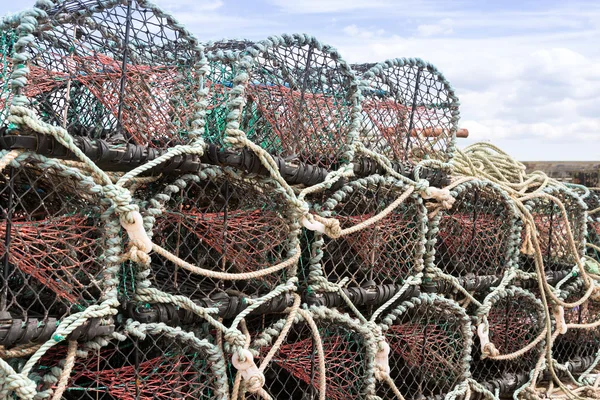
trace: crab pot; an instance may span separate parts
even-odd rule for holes
[[[22,50],[27,54],[28,83],[23,89],[15,88],[16,92],[25,97],[44,122],[64,127],[73,135],[107,140],[111,144],[134,144],[162,148],[187,142],[187,132],[192,131],[197,91],[203,83],[199,70],[204,57],[198,42],[169,15],[145,0],[120,1],[102,0],[92,2],[81,0],[61,0],[41,13],[37,13],[34,40]]]
[[[351,320],[348,316],[329,309],[321,308],[325,315],[310,312],[318,329],[318,334],[323,350],[325,366],[326,398],[331,400],[360,399],[373,392],[374,386],[363,378],[373,373],[372,354],[374,344],[368,331],[360,327],[359,321]],[[295,400],[318,399],[320,387],[319,355],[315,344],[316,336],[308,324],[300,315],[295,321],[284,341],[268,364],[264,372],[266,380],[265,389],[273,399],[291,399]],[[262,330],[268,334],[259,334],[253,344],[251,348],[259,356],[255,358],[257,366],[270,350],[273,342],[277,337],[270,336],[272,329],[281,330],[283,319]],[[247,394],[247,398],[258,398]]]
[[[18,160],[18,166],[7,167],[0,174],[0,261],[1,278],[0,293],[0,311],[6,316],[1,319],[20,319],[24,321],[34,318],[42,323],[50,318],[55,322],[68,314],[81,311],[99,300],[102,294],[103,265],[98,261],[104,250],[102,224],[99,216],[103,210],[100,203],[99,188],[91,178],[83,176],[80,171],[66,167],[38,156]],[[6,346],[13,343],[2,343]]]
[[[521,350],[535,340],[543,331],[545,323],[545,314],[541,302],[533,293],[519,288],[510,287],[501,293],[494,296],[487,316],[489,327],[489,341],[494,345],[501,355],[506,355]],[[475,334],[471,371],[474,379],[483,384],[487,382],[496,382],[509,375],[527,375],[534,369],[546,341],[543,340],[522,356],[509,360],[495,360],[488,358],[482,358],[481,342],[479,336]]]
[[[470,376],[469,366],[472,343],[471,322],[464,310],[456,303],[433,294],[425,294],[401,303],[389,311],[379,322],[382,326],[386,340],[390,347],[389,364],[391,368],[390,376],[405,399],[434,398],[443,397]],[[383,399],[396,399],[395,395],[386,383],[380,382],[377,394]]]
[[[259,271],[290,261],[296,249],[299,232],[299,227],[292,217],[290,208],[278,187],[262,180],[252,180],[226,175],[223,170],[216,168],[206,169],[196,175],[184,175],[175,180],[171,178],[156,183],[159,193],[149,204],[152,209],[147,212],[155,216],[151,232],[153,242],[168,251],[179,259],[202,269],[234,275],[231,279],[198,275],[156,253],[152,254],[150,279],[153,287],[171,294],[200,299],[225,292],[237,296],[255,296],[267,294],[277,286],[296,274],[297,263],[291,262],[288,266],[259,277],[239,277],[235,275]]]
[[[435,265],[445,273],[456,277],[473,276],[502,276],[507,269],[518,264],[520,225],[517,212],[513,202],[503,190],[490,182],[474,180],[466,182],[454,188],[451,192],[456,201],[450,210],[442,210],[431,222],[431,230],[435,251]]]
[[[321,240],[315,240],[312,246],[313,262],[305,273],[309,285],[315,284],[314,275],[324,277],[331,282],[338,282],[345,278],[349,279],[348,287],[361,287],[374,285],[401,284],[403,280],[421,271],[423,266],[427,217],[421,197],[414,193],[381,220],[356,232],[334,239],[323,235]],[[325,192],[312,199],[316,213],[324,217],[333,217],[339,220],[342,228],[352,227],[378,215],[404,193],[407,187],[390,177],[372,176],[350,182],[336,192]],[[322,258],[314,257],[322,253]]]
[[[441,73],[432,65],[418,59],[397,58],[380,63],[353,66],[361,78],[362,106],[362,120],[360,140],[367,148],[380,153],[392,160],[401,161],[409,161],[415,164],[424,159],[435,159],[448,162],[453,156],[459,113],[459,104],[453,88]]]
[[[244,50],[244,73],[250,78],[245,85],[243,97],[244,101],[230,104],[231,109],[242,109],[237,122],[248,138],[271,154],[285,158],[292,162],[301,162],[331,169],[351,161],[349,147],[355,136],[359,117],[357,110],[359,93],[354,73],[334,49],[310,36],[296,34],[279,37],[274,36],[250,46]]]
[[[565,334],[559,335],[554,344],[553,353],[558,362],[563,363],[576,358],[584,358],[596,355],[600,348],[600,327],[590,328],[591,329],[575,328],[569,328]],[[600,302],[590,298],[579,306],[572,308],[566,308],[564,311],[565,322],[568,324],[588,324],[596,322],[600,315]],[[584,296],[586,289],[581,280],[578,280],[565,289],[567,302],[574,302],[580,299]]]
[[[570,270],[584,254],[585,250],[587,207],[577,194],[569,190],[561,188],[546,188],[543,193],[553,196],[562,202],[565,208],[567,216],[566,221],[557,204],[546,198],[538,198],[527,201],[526,205],[530,210],[534,220],[545,269],[547,271],[553,271]],[[534,268],[532,259],[533,255],[522,254],[524,270]],[[571,231],[578,254],[573,254],[568,241],[568,228]]]
[[[173,338],[162,331],[159,325],[145,325],[151,328],[144,339],[133,336],[122,342],[114,340],[99,350],[89,350],[87,357],[77,357],[62,398],[66,400],[93,399],[113,400],[156,399],[226,399],[227,381],[225,374],[225,364],[220,350],[206,339],[202,338],[192,340],[180,336]],[[54,358],[55,361],[66,357],[65,345],[64,348],[49,354],[40,361],[40,370],[44,370],[44,364]]]

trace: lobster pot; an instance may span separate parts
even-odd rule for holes
[[[545,314],[543,306],[538,297],[531,292],[520,288],[510,287],[499,293],[492,294],[490,312],[477,314],[477,320],[481,325],[483,314],[487,317],[489,329],[489,341],[498,351],[500,355],[508,355],[525,348],[542,334],[545,324]],[[517,376],[517,381],[527,380],[541,354],[545,344],[544,340],[538,343],[523,355],[510,360],[494,360],[483,355],[480,336],[475,334],[471,371],[474,379],[493,391],[497,389],[503,394],[510,394],[519,387],[511,387],[504,382]]]
[[[32,34],[35,38],[25,49],[29,71],[28,83],[23,89],[15,88],[20,95],[25,96],[42,120],[48,123],[64,127],[73,135],[107,140],[111,144],[134,144],[160,148],[187,142],[187,133],[194,128],[193,124],[197,91],[203,84],[199,69],[204,57],[198,42],[171,16],[145,0],[120,1],[102,0],[91,2],[76,0],[58,0],[43,13],[37,13],[36,26]]]
[[[146,335],[143,339],[130,334],[128,339],[121,342],[114,339],[98,350],[87,350],[87,358],[80,355],[76,358],[62,399],[66,400],[93,399],[119,400],[150,399],[226,399],[228,386],[223,356],[219,349],[207,339],[187,336],[183,336],[182,332],[174,337],[166,333],[167,327],[161,324],[141,324],[137,328]],[[66,344],[60,348],[51,350],[39,363],[40,374],[51,373],[44,367],[66,358]]]
[[[421,197],[413,193],[382,219],[357,231],[335,239],[315,233],[315,239],[311,248],[312,253],[311,264],[305,274],[309,285],[317,284],[319,280],[324,278],[330,282],[339,282],[345,278],[349,280],[347,286],[352,287],[395,284],[400,285],[405,279],[422,271],[425,248],[427,224],[427,215]],[[325,192],[312,199],[315,211],[323,217],[333,217],[339,220],[342,229],[368,222],[393,204],[408,189],[404,184],[392,178],[374,175],[369,177],[349,182],[336,192]]]
[[[277,286],[296,276],[297,262],[295,258],[297,251],[299,228],[280,189],[266,181],[225,174],[221,168],[207,168],[195,175],[185,175],[175,179],[169,178],[157,183],[159,194],[151,201],[147,214],[155,217],[150,234],[154,243],[169,252],[172,256],[166,257],[156,252],[152,254],[150,279],[153,287],[170,294],[183,295],[197,300],[226,292],[238,296],[255,296],[267,294]],[[186,262],[194,268],[226,275],[210,276],[185,267]],[[273,268],[272,272],[260,275],[260,271]],[[258,273],[258,276],[243,276],[248,273]]]
[[[505,191],[489,181],[472,180],[459,185],[450,192],[456,201],[450,210],[441,210],[438,215],[431,220],[431,237],[435,251],[435,266],[447,274],[457,277],[472,276],[501,276],[509,268],[518,265],[520,223],[515,205]]]
[[[570,270],[584,254],[585,246],[587,215],[587,207],[577,194],[568,189],[549,187],[542,192],[555,197],[563,204],[566,211],[566,220],[556,203],[547,198],[537,198],[527,201],[526,205],[534,218],[537,235],[546,271],[559,271]],[[527,254],[526,249],[522,255],[525,269],[533,268],[533,254]],[[578,254],[573,254],[569,245],[568,234],[569,228],[573,237]],[[525,240],[525,234],[523,230],[523,237]]]
[[[446,162],[451,160],[454,151],[459,112],[459,103],[453,88],[441,73],[434,66],[419,59],[396,58],[376,64],[353,65],[361,79],[362,107],[362,121],[360,135],[360,141],[368,148],[386,156],[392,160],[416,163],[425,159],[434,159]]]
[[[356,135],[360,115],[358,111],[358,87],[353,71],[334,49],[307,35],[295,34],[294,35],[274,36],[244,49],[244,76],[249,78],[244,87],[243,102],[236,98],[230,105],[231,110],[242,110],[236,121],[249,139],[273,155],[284,157],[289,161],[308,163],[330,169],[351,161],[350,146]]]
[[[298,315],[280,347],[268,363],[264,371],[266,380],[264,388],[273,399],[283,399],[303,400],[309,398],[319,398],[320,392],[321,373],[319,369],[320,356],[315,341],[320,340],[324,355],[326,388],[325,395],[327,400],[362,399],[374,392],[374,380],[365,378],[373,375],[373,361],[375,345],[371,333],[363,328],[358,321],[336,311],[321,306],[309,312],[317,328],[318,334],[310,326],[302,316]],[[276,339],[285,321],[285,318],[261,329],[264,333],[257,335],[250,349],[256,354],[255,359],[257,365],[261,364]],[[257,399],[262,397],[246,394],[246,398]]]
[[[111,278],[108,263],[104,265],[98,261],[104,251],[103,230],[100,215],[103,211],[99,195],[102,189],[79,170],[69,168],[40,156],[20,158],[0,173],[0,283],[0,311],[3,316],[0,325],[0,345],[7,346],[48,340],[57,321],[72,313],[78,312],[99,301],[105,289],[103,280]]]
[[[431,294],[423,294],[418,297],[402,302],[390,310],[380,321],[386,340],[390,347],[389,364],[391,368],[390,376],[405,399],[434,398],[441,398],[457,387],[470,376],[469,367],[472,344],[471,323],[463,308],[453,301]],[[383,399],[396,399],[394,392],[385,382],[380,382],[377,394]]]
[[[581,328],[569,328],[566,333],[559,336],[554,343],[553,354],[557,361],[561,363],[569,362],[583,359],[592,360],[596,357],[597,353],[600,349],[600,327]],[[600,317],[600,302],[590,298],[581,305],[573,308],[565,308],[564,312],[565,322],[568,324],[576,324],[580,325],[591,324],[597,321]],[[577,301],[583,297],[586,291],[583,281],[579,279],[565,289],[567,302],[573,302]],[[583,370],[571,371],[576,374],[583,372]]]

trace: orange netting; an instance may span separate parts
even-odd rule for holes
[[[411,257],[415,244],[413,240],[415,236],[414,229],[410,226],[415,224],[411,215],[393,213],[378,222],[344,238],[368,267],[377,273],[383,273],[391,277],[402,277],[411,272],[410,265],[415,260]],[[356,216],[338,217],[343,228],[356,225],[376,215],[372,213]]]
[[[255,134],[268,149],[287,156],[296,155],[303,161],[326,158],[339,151],[339,147],[345,142],[344,127],[349,117],[347,107],[341,104],[344,100],[321,94],[313,94],[290,89],[283,86],[251,85],[248,89],[248,93],[255,101],[262,115],[268,122],[275,137],[265,137],[264,131]]]
[[[87,287],[86,283],[94,279],[92,275],[96,266],[96,238],[94,234],[97,228],[91,224],[87,218],[79,216],[65,216],[36,221],[21,221],[17,220],[12,222],[10,251],[7,259],[24,273],[32,276],[58,296],[72,303],[76,303],[82,300]],[[0,236],[4,238],[7,228],[3,223],[0,227]],[[0,254],[5,254],[4,242],[0,242]]]
[[[196,242],[202,243],[221,254],[223,264],[231,265],[236,272],[247,272],[260,270],[281,262],[286,253],[282,247],[289,238],[286,234],[289,230],[285,220],[275,212],[266,210],[232,210],[227,213],[203,213],[192,209],[180,212],[167,212],[157,220],[156,231],[157,240],[164,245],[168,235],[171,243],[175,234],[180,234],[181,240],[187,240],[191,234]]]
[[[325,359],[327,388],[326,395],[328,399],[337,400],[356,398],[357,394],[357,388],[360,384],[356,378],[360,373],[362,366],[362,357],[357,352],[357,342],[350,342],[348,338],[337,335],[321,335]],[[297,378],[317,389],[319,385],[319,374],[317,366],[316,356],[311,337],[297,342],[282,345],[272,362],[274,362]]]

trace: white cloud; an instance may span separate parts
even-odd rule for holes
[[[395,2],[387,0],[306,0],[300,1],[278,0],[270,0],[271,3],[288,13],[299,14],[342,13],[356,10],[371,9],[392,6]]]
[[[418,26],[417,29],[419,35],[427,37],[431,36],[446,35],[452,34],[454,32],[453,27],[453,19],[444,19],[436,24],[423,24]]]

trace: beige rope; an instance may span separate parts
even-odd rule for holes
[[[211,278],[225,280],[243,280],[254,279],[262,277],[290,267],[300,259],[301,254],[300,245],[296,246],[294,255],[281,263],[261,270],[243,273],[228,273],[204,269],[189,263],[185,261],[158,245],[153,243],[152,249],[156,253],[162,256],[176,265],[195,274]]]
[[[78,344],[76,340],[71,340],[68,345],[68,349],[64,367],[59,379],[59,382],[55,390],[52,400],[60,400],[67,386],[72,369],[74,365]]]
[[[41,346],[41,344],[36,344],[28,343],[13,348],[8,350],[7,350],[0,346],[0,358],[8,359],[9,358],[18,358],[27,356],[35,353]]]
[[[327,385],[326,378],[326,371],[324,351],[322,345],[322,343],[318,328],[315,323],[310,313],[302,308],[298,308],[298,312],[308,324],[310,328],[312,333],[313,339],[317,352],[318,359],[319,377],[319,400],[326,400],[326,389]]]
[[[24,151],[20,150],[13,150],[4,155],[0,161],[0,172],[2,171],[15,159]]]
[[[409,186],[407,190],[398,198],[378,214],[360,223],[345,229],[340,229],[339,220],[332,218],[325,218],[314,214],[314,219],[325,225],[325,234],[334,239],[355,233],[364,229],[378,222],[387,216],[405,201],[415,190],[413,186]]]
[[[294,304],[290,307],[288,316],[286,322],[281,331],[277,339],[269,351],[260,364],[259,369],[262,373],[264,371],[271,360],[277,352],[284,341],[287,337],[288,333],[292,326],[300,305],[301,303],[301,297],[297,294],[294,293]]]

